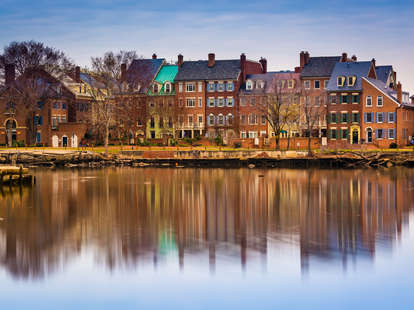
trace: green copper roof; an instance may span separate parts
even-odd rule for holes
[[[168,81],[173,82],[175,77],[178,72],[178,66],[176,65],[164,65],[156,76],[155,81],[163,84],[164,82]]]

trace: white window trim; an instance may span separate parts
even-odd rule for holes
[[[253,82],[250,80],[249,79],[246,83],[246,90],[253,90]]]
[[[198,92],[202,92],[203,90],[203,83],[202,82],[198,82]]]
[[[372,107],[372,100],[372,96],[366,96],[366,107]],[[368,105],[368,98],[370,98],[371,100],[371,105]]]
[[[337,131],[337,127],[330,127],[330,130],[334,130]],[[330,138],[330,140],[337,140],[338,137],[334,138]]]
[[[310,89],[311,88],[310,83],[311,85],[310,80],[305,80],[304,83],[304,88],[306,89]],[[308,83],[308,88],[307,86]]]
[[[208,106],[211,107],[215,107],[215,98],[213,97],[209,97],[208,100]],[[211,106],[211,101],[213,103]]]
[[[384,104],[384,100],[383,96],[377,96],[377,107],[383,107]],[[380,106],[379,103],[379,98],[381,98],[381,102],[382,102]]]
[[[185,87],[186,92],[190,92],[191,93],[195,92],[196,86],[194,82],[189,82],[185,84],[186,88]],[[188,90],[187,86],[188,87],[189,86],[193,86],[193,90]]]
[[[394,117],[394,120],[392,121],[388,120],[388,123],[395,123],[395,112],[388,112],[390,116],[390,113],[393,113]],[[389,117],[388,116],[388,118],[389,118]]]
[[[314,80],[314,89],[321,89],[321,81],[319,80]],[[319,87],[316,87],[316,82],[320,83],[319,84]]]
[[[183,83],[179,83],[179,92],[183,92]]]
[[[233,107],[234,105],[234,98],[232,97],[227,97],[227,102],[226,106],[229,107]],[[230,104],[229,106],[229,100],[233,101],[232,102],[231,106]]]
[[[191,108],[195,108],[196,104],[197,104],[196,99],[195,97],[188,97],[190,98],[186,98],[186,107]],[[188,104],[188,100],[192,100],[194,101],[194,105],[193,106],[189,106]]]
[[[394,137],[390,138],[389,136],[388,139],[389,140],[395,140],[395,129],[393,128],[388,128],[388,131],[392,129],[394,133]]]

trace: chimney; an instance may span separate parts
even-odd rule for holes
[[[240,82],[244,83],[245,82],[247,73],[246,72],[246,56],[243,52],[240,57],[240,65],[242,77],[242,81]]]
[[[13,64],[6,64],[5,67],[5,84],[8,86],[12,84],[15,80],[15,65]]]
[[[157,55],[155,53],[152,55],[152,59],[157,59]]]
[[[295,67],[294,70],[295,73],[301,73],[302,68],[300,67]]]
[[[402,101],[402,86],[400,82],[398,82],[397,87],[397,100],[401,105]]]
[[[352,61],[356,62],[357,60],[357,56],[355,55],[353,55],[351,59],[352,59]]]
[[[127,67],[125,63],[122,63],[121,66],[121,80],[124,81],[126,80],[126,75]]]
[[[177,65],[178,65],[178,69],[180,69],[183,63],[183,55],[179,54],[178,56],[178,60]]]
[[[374,70],[376,66],[376,62],[375,58],[371,58],[373,59],[371,61],[374,67]]]
[[[414,105],[414,94],[411,98],[411,104]]]
[[[393,89],[396,90],[396,84],[397,78],[397,74],[394,70],[393,72],[393,84],[392,82],[393,86]]]
[[[79,83],[81,82],[80,75],[80,68],[81,67],[77,66],[75,68],[75,74],[74,78],[75,82]]]
[[[309,63],[310,55],[308,51],[306,51],[304,55],[305,59],[305,65]]]
[[[341,62],[347,62],[348,58],[347,53],[343,52],[345,53],[342,53]]]
[[[210,68],[214,66],[215,64],[215,54],[213,53],[209,53],[208,56],[208,67],[210,67]]]
[[[267,73],[267,60],[264,58],[262,58],[258,61],[261,63],[262,67],[262,73],[265,73],[263,74]]]
[[[300,54],[300,68],[302,69],[305,65],[305,55],[304,51],[301,51]]]

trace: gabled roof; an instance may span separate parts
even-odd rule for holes
[[[301,77],[330,77],[333,70],[335,66],[335,64],[339,62],[341,58],[340,56],[327,56],[325,57],[310,57],[308,62],[303,68],[301,73]]]
[[[387,83],[390,73],[392,70],[393,69],[391,65],[386,65],[388,66],[376,66],[376,69],[377,79],[384,82],[385,83]]]
[[[240,64],[240,60],[215,60],[215,63],[213,67],[208,67],[208,61],[201,60],[199,61],[184,61],[180,68],[178,73],[175,78],[175,81],[203,80],[227,80],[225,79],[233,80],[237,79],[241,71]]]
[[[278,71],[276,72],[268,72],[264,74],[252,74],[246,76],[246,81],[251,80],[255,82],[260,81],[264,81],[265,85],[264,89],[259,89],[255,87],[251,90],[246,90],[246,83],[243,84],[240,89],[240,95],[254,94],[258,94],[270,93],[275,90],[275,86],[278,80],[300,80],[300,73],[296,73],[293,71]],[[299,85],[298,81],[296,85]]]
[[[328,83],[327,90],[330,91],[358,91],[362,90],[362,78],[368,76],[372,63],[371,61],[364,61],[362,62],[338,62],[335,66],[330,79]],[[356,76],[356,81],[354,86],[349,86],[346,80],[344,87],[337,87],[337,77],[344,76],[347,80],[347,77],[352,76]]]
[[[161,67],[165,63],[165,59],[161,58],[154,59],[137,59],[133,60],[127,71],[127,80],[132,83],[137,82],[140,84],[139,91],[141,93],[145,93],[149,87],[151,83],[155,78]]]
[[[397,95],[395,91],[392,88],[388,87],[387,86],[383,81],[376,79],[365,77],[363,78],[370,83],[376,88],[386,95],[391,99],[395,101],[395,103],[399,104],[398,100],[397,99]]]

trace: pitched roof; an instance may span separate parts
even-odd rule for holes
[[[127,80],[130,82],[137,82],[140,84],[138,93],[145,93],[149,87],[151,83],[159,71],[161,67],[164,63],[166,59],[160,58],[154,59],[135,59],[131,64],[127,70]]]
[[[324,57],[310,57],[308,62],[303,68],[301,73],[301,77],[329,77],[331,74],[335,66],[335,64],[339,62],[341,58],[340,56],[326,56]]]
[[[371,61],[365,61],[361,62],[338,62],[335,66],[330,79],[328,83],[327,90],[330,91],[358,91],[362,90],[362,77],[368,77],[368,76],[372,63]],[[356,81],[353,87],[348,86],[347,80],[343,87],[337,87],[337,77],[342,76],[346,77],[351,76],[356,76]]]
[[[176,65],[164,65],[158,73],[155,79],[155,81],[162,84],[167,81],[172,82],[173,82],[175,77],[178,72],[178,66]]]
[[[265,86],[263,89],[254,87],[252,90],[246,90],[246,83],[243,84],[240,89],[240,94],[242,95],[253,94],[257,94],[270,93],[274,91],[276,84],[278,80],[300,80],[300,74],[293,71],[278,71],[276,72],[268,72],[264,74],[252,74],[246,76],[246,81],[249,80],[256,81],[260,81],[260,80],[265,82]],[[296,84],[299,85],[299,83]]]
[[[199,61],[184,61],[175,78],[175,81],[200,80],[214,80],[237,79],[241,71],[240,64],[240,60],[216,60],[213,67],[208,67],[208,61],[201,60]]]
[[[392,99],[397,103],[398,103],[397,99],[397,95],[395,91],[392,88],[388,87],[387,86],[383,81],[376,79],[365,77],[363,78],[373,85],[379,90]]]
[[[392,66],[390,65],[386,65],[388,66],[376,66],[376,70],[377,78],[385,83],[389,80],[388,79],[389,75],[392,70]]]

